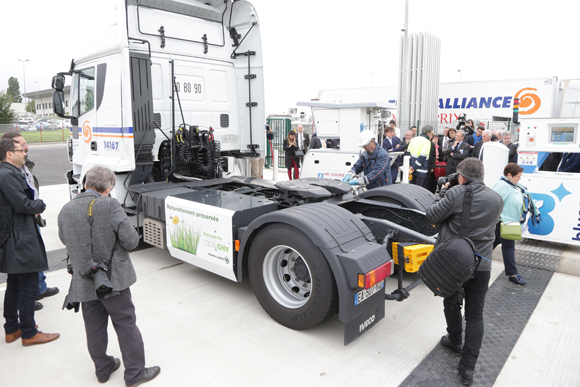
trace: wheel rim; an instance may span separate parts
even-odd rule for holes
[[[265,284],[271,296],[281,305],[290,309],[296,309],[302,307],[309,301],[312,289],[311,272],[306,262],[296,250],[288,246],[281,245],[272,248],[267,253],[264,259],[263,268],[263,275]]]

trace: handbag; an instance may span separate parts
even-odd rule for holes
[[[500,225],[500,238],[507,240],[520,240],[522,237],[522,232],[521,227],[519,222],[503,223],[503,221]]]
[[[301,150],[295,150],[294,155],[294,157],[299,158],[303,158],[304,156],[304,152]]]

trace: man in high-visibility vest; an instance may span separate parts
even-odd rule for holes
[[[410,165],[410,169],[409,169],[413,176],[410,183],[425,187],[428,173],[428,161],[431,149],[431,142],[430,140],[433,134],[433,128],[431,125],[427,125],[422,128],[422,134],[412,139],[407,149],[411,156]]]

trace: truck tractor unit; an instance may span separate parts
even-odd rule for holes
[[[96,164],[112,169],[118,178],[110,195],[119,201],[146,243],[168,250],[172,256],[238,283],[249,277],[260,304],[274,320],[290,328],[300,330],[314,327],[337,315],[345,325],[345,345],[364,334],[385,316],[385,299],[404,300],[417,281],[404,289],[402,274],[410,258],[402,252],[406,247],[419,245],[425,250],[434,243],[437,228],[426,221],[425,211],[435,197],[421,187],[400,184],[356,194],[348,184],[329,179],[309,178],[277,183],[249,177],[249,158],[265,156],[265,102],[260,29],[257,13],[249,2],[241,0],[170,1],[166,0],[120,0],[114,13],[116,34],[112,44],[84,58],[72,61],[69,70],[58,74],[52,79],[54,111],[72,122],[68,150],[72,168],[67,175],[71,198],[82,192],[85,173]],[[398,288],[386,295],[385,278],[395,273],[393,255],[400,263]],[[65,97],[63,90],[70,78],[71,93]]]

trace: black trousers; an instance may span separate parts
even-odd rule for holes
[[[479,354],[484,332],[483,312],[485,301],[485,297],[488,289],[490,276],[490,271],[476,271],[474,277],[464,285],[465,295],[465,318],[466,322],[465,337],[460,363],[466,370],[474,370]],[[447,330],[450,341],[454,344],[461,344],[462,340],[462,318],[461,309],[456,305],[451,305],[448,299],[444,299],[444,312],[447,324]]]
[[[99,381],[107,378],[112,372],[114,368],[114,357],[106,355],[108,340],[107,329],[109,316],[111,318],[118,340],[125,369],[124,377],[126,384],[130,385],[134,384],[141,379],[144,371],[145,363],[144,345],[141,334],[136,324],[135,308],[132,300],[130,288],[121,291],[118,295],[101,300],[82,302],[82,309],[89,353],[95,365],[96,375]]]
[[[38,332],[35,326],[34,312],[35,300],[39,287],[39,275],[37,271],[33,273],[17,274],[7,274],[7,284],[4,301],[4,317],[6,322],[4,325],[5,333],[10,334],[20,330],[22,339],[29,339],[35,336]]]
[[[423,187],[427,189],[427,187],[428,177],[419,177],[413,174],[412,178],[409,183]]]
[[[506,240],[501,237],[500,226],[501,228],[501,222],[497,222],[495,233],[495,238],[493,246],[494,250],[498,244],[502,244],[502,254],[505,268],[505,272],[507,276],[513,276],[518,274],[515,257],[515,241],[511,240]]]

